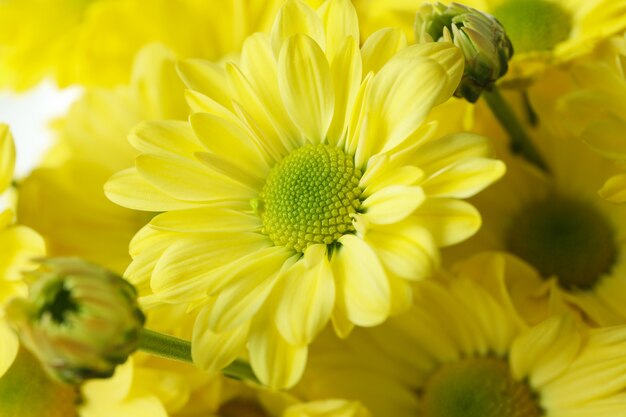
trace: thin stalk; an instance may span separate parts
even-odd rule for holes
[[[502,96],[495,85],[492,89],[483,91],[483,95],[490,109],[502,126],[509,134],[511,141],[511,148],[514,153],[520,154],[526,159],[546,172],[550,170],[517,118],[510,106]]]
[[[191,346],[191,342],[144,328],[141,332],[138,349],[150,354],[168,359],[192,364]],[[223,374],[228,377],[241,380],[247,380],[255,382],[259,382],[247,361],[235,360],[234,362],[222,370]]]

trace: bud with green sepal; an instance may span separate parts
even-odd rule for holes
[[[513,54],[513,47],[502,26],[494,17],[469,7],[455,3],[447,5],[438,2],[425,4],[417,11],[415,26],[416,42],[452,42],[463,52],[465,60],[465,68],[462,80],[455,93],[456,97],[462,97],[471,102],[476,102],[483,91],[492,87],[508,70],[508,62]]]
[[[51,375],[67,383],[77,384],[88,378],[110,377],[118,364],[124,363],[129,355],[137,349],[145,318],[138,306],[134,287],[122,278],[102,268],[79,259],[71,258],[42,259],[40,269],[28,274],[25,279],[30,281],[30,296],[26,299],[15,299],[8,305],[8,317],[16,329],[23,344],[40,360]]]

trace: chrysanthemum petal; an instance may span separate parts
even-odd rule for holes
[[[188,59],[177,62],[177,70],[180,77],[184,83],[188,88],[211,98],[223,106],[230,108],[231,99],[226,80],[226,75],[222,65],[208,61],[197,59]]]
[[[391,224],[402,220],[408,216],[418,208],[425,198],[423,190],[417,186],[391,185],[380,190],[367,197],[363,202],[361,207],[365,210],[363,216],[367,218],[368,222],[376,224]]]
[[[0,194],[8,187],[12,180],[15,162],[15,148],[12,136],[6,124],[0,124]]]
[[[321,143],[325,138],[332,119],[335,99],[329,64],[320,46],[312,39],[304,35],[297,34],[288,39],[279,56],[279,88],[288,113],[291,118],[301,131],[305,138],[314,143]]]
[[[249,331],[250,322],[246,321],[239,326],[227,331],[216,333],[208,325],[211,305],[203,308],[197,317],[194,324],[192,340],[192,357],[195,365],[211,373],[219,371],[234,361],[244,351]]]
[[[258,216],[245,213],[241,211],[218,207],[205,206],[186,210],[169,211],[158,215],[152,219],[150,223],[152,227],[163,230],[186,232],[195,232],[199,233],[208,232],[251,232],[259,230],[262,225],[261,221]]]
[[[419,151],[414,152],[412,163],[421,168],[427,176],[431,175],[450,165],[462,160],[470,158],[487,157],[493,153],[488,141],[485,137],[470,133],[458,133],[445,136],[425,144],[419,148]]]
[[[460,161],[441,170],[424,181],[422,185],[426,194],[439,197],[467,198],[476,194],[503,176],[506,168],[503,162],[496,160],[485,158],[471,158]]]
[[[363,189],[363,196],[366,198],[372,194],[386,187],[393,185],[415,185],[423,178],[424,174],[422,170],[416,166],[409,165],[397,167],[390,160],[388,154],[380,154],[371,158],[366,169],[361,178],[359,184]]]
[[[188,201],[213,201],[226,199],[239,200],[249,200],[254,196],[254,192],[241,184],[214,172],[198,161],[180,158],[168,158],[144,154],[136,158],[136,167],[139,174],[155,187],[175,198]]]
[[[390,289],[384,269],[373,249],[361,239],[353,235],[344,235],[339,240],[342,246],[331,258],[333,270],[337,285],[342,287],[341,295],[345,298],[342,301],[346,308],[347,317],[355,324],[361,326],[372,326],[380,324],[388,317],[391,308],[390,295]]]
[[[364,75],[371,71],[377,72],[399,51],[407,47],[407,40],[403,31],[399,28],[386,28],[378,31],[367,38],[362,47],[363,67]]]
[[[284,274],[291,263],[288,259],[293,255],[283,247],[271,247],[264,250],[267,256],[245,257],[237,260],[237,270],[235,275],[230,277],[229,282],[217,295],[209,317],[209,325],[215,332],[221,332],[237,326],[249,319],[261,308],[280,277]]]
[[[248,344],[250,355],[250,361],[254,372],[260,381],[272,388],[288,388],[294,385],[300,378],[305,368],[308,350],[306,346],[295,346],[288,343],[284,340],[278,331],[268,320],[263,323],[257,323],[255,330],[251,333]]]
[[[283,279],[284,284],[276,311],[275,323],[278,329],[287,342],[296,345],[305,345],[311,343],[328,321],[334,305],[335,297],[335,286],[332,271],[326,253],[326,245],[316,244],[306,249],[303,259],[297,262],[288,270]],[[319,260],[307,267],[307,258],[318,257]]]
[[[481,225],[481,216],[477,209],[470,204],[466,202],[454,199],[442,198],[429,198],[414,212],[413,216],[418,223],[430,232],[437,246],[448,246],[463,241],[476,233]]]
[[[613,118],[605,120],[597,121],[590,124],[582,134],[581,137],[589,146],[601,155],[613,159],[622,159],[626,158],[626,144],[624,140],[623,133],[626,129],[626,120]]]
[[[439,257],[438,250],[431,234],[425,229],[408,220],[378,228],[371,228],[365,236],[365,240],[376,252],[385,268],[400,277],[410,280],[415,280],[426,277],[432,274],[438,264]]]
[[[19,347],[19,343],[16,335],[5,323],[0,321],[0,340],[3,340],[0,344],[0,378],[12,364],[17,354]]]
[[[300,0],[287,0],[280,10],[274,22],[270,35],[271,43],[275,56],[278,56],[286,41],[292,36],[296,34],[302,34],[306,35],[315,41],[321,48],[325,49],[325,39],[324,28],[321,20],[314,10],[309,7],[306,3]]]
[[[510,363],[513,376],[518,379],[528,378],[532,387],[538,389],[558,376],[567,369],[578,354],[581,347],[582,338],[572,317],[568,316],[555,316],[541,323],[516,339],[511,348],[510,355]]]
[[[196,207],[196,204],[179,200],[163,192],[148,182],[137,172],[136,168],[129,168],[113,175],[104,186],[104,193],[109,199],[117,204],[136,210],[151,211],[155,212],[182,209]]]
[[[128,137],[129,142],[134,148],[143,153],[168,156],[177,155],[187,157],[191,157],[193,153],[202,149],[188,123],[184,121],[164,120],[158,120],[156,121],[146,121],[142,122],[132,129]]]
[[[349,0],[332,0],[322,4],[322,5],[317,11],[321,18],[325,30],[326,46],[326,54],[330,59],[334,59],[336,53],[342,46],[347,38],[352,38],[355,42],[359,43],[359,32],[358,17],[353,5]]]
[[[607,180],[603,186],[599,191],[600,196],[605,199],[612,202],[617,203],[621,203],[626,201],[626,174],[621,174],[612,177]]]

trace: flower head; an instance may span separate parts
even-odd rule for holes
[[[68,383],[78,383],[85,379],[111,376],[116,366],[124,362],[138,346],[139,334],[144,322],[144,316],[136,303],[135,289],[123,279],[101,268],[78,259],[64,258],[42,259],[40,268],[29,275],[32,285],[27,299],[14,299],[8,307],[9,319],[17,329],[23,344],[34,353],[52,375]]]
[[[455,92],[456,96],[463,97],[474,103],[479,97],[482,91],[493,86],[500,77],[504,76],[508,69],[508,62],[513,54],[513,47],[502,26],[495,18],[479,11],[456,3],[447,6],[441,3],[423,4],[416,14],[415,29],[416,33],[415,37],[417,42],[430,42],[437,41],[452,42],[462,50],[465,60],[465,68],[463,77],[459,86]]]
[[[390,47],[395,32],[386,29],[372,36],[360,49],[357,15],[348,0],[326,1],[316,12],[301,1],[286,1],[269,35],[255,34],[245,41],[240,60],[221,65],[195,60],[179,63],[179,73],[190,89],[187,96],[193,112],[188,122],[157,121],[139,124],[130,136],[140,153],[134,168],[116,174],[104,188],[111,200],[128,207],[161,211],[131,242],[133,261],[126,273],[133,282],[154,292],[142,300],[147,305],[178,302],[189,306],[197,315],[193,338],[193,359],[203,367],[216,371],[232,361],[248,347],[252,367],[261,381],[275,387],[294,385],[305,366],[307,346],[331,319],[338,333],[345,337],[354,326],[375,326],[411,304],[411,282],[429,275],[438,263],[438,247],[453,244],[473,234],[481,222],[477,211],[459,199],[475,194],[504,174],[503,164],[489,158],[490,149],[483,137],[463,134],[438,137],[435,123],[425,123],[430,110],[450,97],[461,79],[463,63],[460,51],[448,43]]]

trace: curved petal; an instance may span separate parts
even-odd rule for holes
[[[210,97],[218,103],[227,108],[231,108],[231,95],[226,80],[226,76],[223,65],[204,60],[196,59],[188,59],[177,62],[177,71],[184,84],[190,89],[198,92],[206,96]]]
[[[482,223],[481,216],[477,209],[469,203],[459,200],[443,198],[427,198],[419,208],[414,212],[412,217],[423,227],[429,231],[433,238],[437,246],[442,247],[452,245],[461,242],[474,235],[479,229]]]
[[[298,0],[287,0],[279,11],[273,25],[270,36],[273,51],[275,56],[278,56],[286,41],[292,36],[296,34],[302,34],[306,35],[315,41],[321,48],[325,49],[325,41],[324,28],[321,20],[314,10],[309,7],[304,1]]]
[[[391,290],[385,272],[374,250],[363,240],[353,235],[344,235],[339,240],[341,247],[332,255],[331,262],[337,286],[342,288],[343,301],[348,319],[359,326],[374,326],[379,324],[387,318],[391,309]]]
[[[344,43],[346,38],[351,37],[355,42],[359,42],[359,34],[358,17],[353,5],[349,0],[333,0],[323,3],[317,11],[320,16],[324,26],[326,41],[326,54],[331,60],[334,59],[336,53]]]
[[[206,232],[250,232],[260,230],[262,223],[258,216],[247,214],[237,210],[233,210],[220,207],[205,206],[186,210],[169,211],[158,215],[151,220],[150,225],[156,229],[172,231],[201,233]]]
[[[416,186],[391,185],[380,190],[374,193],[363,201],[361,207],[364,211],[363,217],[365,217],[369,223],[378,224],[390,224],[398,222],[404,219],[416,210],[424,200],[424,194],[421,188]]]
[[[12,136],[6,124],[0,123],[0,194],[9,186],[12,181],[15,163],[15,147]]]
[[[399,51],[407,47],[407,39],[402,29],[398,28],[385,28],[374,33],[366,39],[361,49],[361,53],[363,58],[363,70],[365,75],[370,72],[377,72]]]
[[[0,377],[9,369],[18,353],[19,343],[16,335],[5,323],[0,321],[0,339],[2,342],[0,345]]]
[[[488,139],[482,136],[470,133],[456,133],[433,140],[419,147],[417,151],[413,152],[413,157],[411,163],[422,169],[427,176],[429,176],[459,161],[472,158],[485,157],[491,156],[493,152],[492,148],[489,143]]]
[[[276,326],[287,342],[297,346],[307,345],[311,342],[328,322],[334,305],[335,297],[335,288],[333,276],[326,252],[326,246],[319,244],[308,247],[304,254],[304,259],[297,262],[288,270],[284,277],[285,284],[278,299],[275,320]],[[312,265],[307,266],[313,257],[317,258]]]
[[[278,63],[279,73],[279,88],[288,114],[301,131],[305,138],[314,143],[320,143],[324,141],[333,116],[335,98],[329,63],[319,45],[312,39],[304,35],[297,34],[288,39],[280,54]]]
[[[598,192],[601,197],[609,201],[616,203],[621,203],[626,201],[626,174],[621,174],[609,178]]]
[[[162,120],[155,121],[145,121],[140,123],[131,130],[128,139],[131,145],[140,152],[156,155],[192,157],[195,152],[203,149],[200,145],[189,125],[186,121]]]
[[[499,179],[504,175],[506,168],[502,161],[485,158],[471,158],[460,161],[441,170],[425,180],[422,184],[423,189],[427,195],[442,197],[467,198],[473,196]]]

